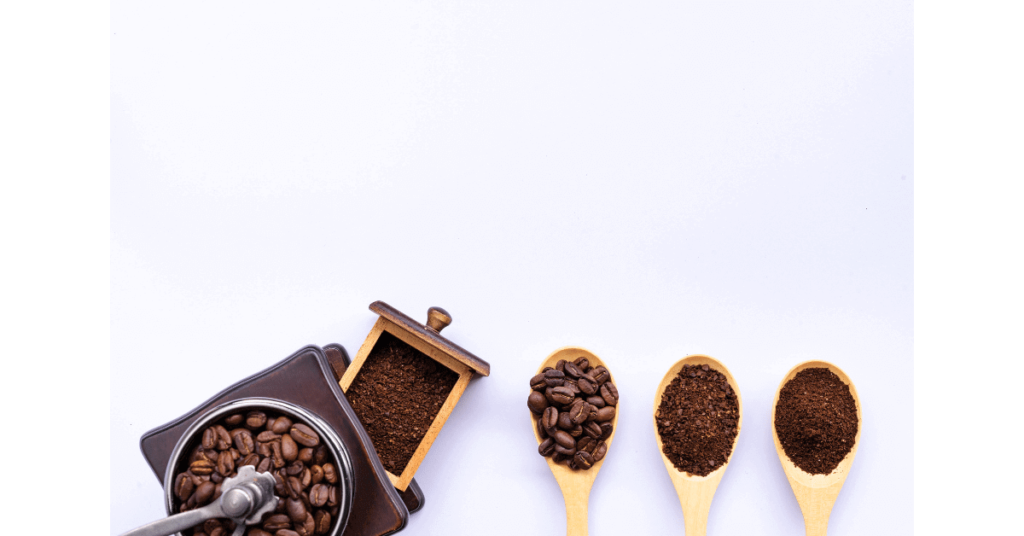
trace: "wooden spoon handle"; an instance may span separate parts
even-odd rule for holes
[[[565,497],[567,517],[567,536],[587,536],[588,532],[588,502],[586,499],[580,500],[576,497]]]

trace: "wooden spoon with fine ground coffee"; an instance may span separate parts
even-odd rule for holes
[[[703,355],[691,355],[676,362],[668,371],[656,390],[654,405],[654,423],[657,446],[679,498],[684,516],[685,532],[686,536],[705,536],[707,529],[707,522],[713,497],[734,453],[742,425],[742,402],[738,385],[728,369],[719,361],[711,357]],[[723,374],[736,395],[739,412],[739,418],[736,423],[737,433],[728,457],[724,464],[706,476],[691,475],[676,468],[673,463],[664,453],[664,445],[658,429],[657,414],[665,391],[685,365],[706,365]]]
[[[828,521],[831,511],[848,474],[856,453],[862,428],[862,411],[854,384],[840,368],[830,363],[822,361],[807,361],[796,366],[784,377],[776,393],[772,406],[771,425],[775,447],[785,473],[793,490],[804,517],[806,536],[822,536],[826,535]],[[796,466],[786,454],[780,442],[775,425],[776,408],[783,387],[801,371],[809,368],[826,368],[835,374],[848,387],[856,405],[857,413],[857,434],[852,448],[833,471],[827,475],[811,474]]]
[[[586,536],[588,532],[588,505],[590,491],[600,469],[607,458],[607,455],[587,470],[573,470],[562,464],[556,464],[549,456],[545,459],[561,490],[565,501],[567,516],[567,536]],[[573,361],[580,357],[586,357],[592,367],[607,366],[600,358],[588,350],[578,347],[563,347],[548,356],[538,369],[538,375],[547,367],[555,367],[559,360]],[[617,402],[615,415],[611,421],[613,428],[611,435],[604,440],[610,453],[621,405],[621,399]],[[539,445],[542,441],[532,416],[530,423]],[[609,369],[609,381],[614,383],[614,377]]]

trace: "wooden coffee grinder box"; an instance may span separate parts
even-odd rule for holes
[[[452,317],[443,309],[434,306],[429,309],[426,325],[421,324],[384,302],[376,301],[368,308],[380,316],[338,383],[371,438],[392,483],[399,491],[405,491],[429,449],[474,375],[489,376],[489,364],[441,335],[440,331],[452,322]]]

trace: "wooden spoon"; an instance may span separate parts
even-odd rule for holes
[[[713,497],[735,450],[742,424],[742,401],[737,383],[727,368],[720,362],[713,358],[703,355],[691,355],[675,363],[666,374],[656,390],[654,406],[654,417],[655,435],[658,448],[673,484],[676,489],[683,511],[686,536],[705,536],[707,528],[707,521]],[[736,395],[739,412],[737,423],[737,434],[726,462],[707,476],[697,476],[678,470],[664,453],[664,446],[657,425],[657,415],[665,389],[676,377],[685,365],[706,365],[724,374]]]
[[[856,390],[851,380],[839,367],[825,361],[807,361],[796,366],[784,377],[775,396],[772,406],[771,425],[775,446],[784,471],[797,499],[804,517],[806,536],[826,536],[828,520],[833,506],[844,483],[854,459],[863,427],[862,422],[862,412]],[[785,453],[778,438],[775,426],[775,412],[781,390],[797,373],[808,368],[827,368],[837,375],[849,388],[856,405],[858,421],[858,429],[853,448],[829,475],[815,475],[798,468]]]
[[[567,518],[567,536],[587,536],[588,504],[590,491],[600,469],[611,450],[611,444],[615,434],[621,401],[617,403],[615,416],[612,420],[613,429],[611,435],[605,440],[608,450],[604,458],[594,464],[590,469],[574,471],[565,465],[554,463],[550,457],[545,458],[563,494],[566,506]],[[591,367],[608,366],[597,356],[583,347],[562,347],[548,356],[538,369],[538,375],[547,367],[554,367],[559,360],[573,361],[580,357],[585,357],[589,360]],[[537,430],[536,421],[531,412],[531,425],[539,445],[542,441]],[[614,383],[614,377],[609,370],[609,381]]]

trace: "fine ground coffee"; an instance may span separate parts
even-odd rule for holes
[[[587,470],[603,459],[608,449],[606,441],[612,433],[619,395],[616,387],[610,380],[610,372],[603,366],[592,367],[587,357],[579,357],[575,361],[559,360],[555,367],[548,367],[530,380],[531,390],[527,404],[536,421],[537,432],[542,440],[537,451],[544,457],[551,457],[554,462],[567,465],[574,470]]]
[[[237,468],[250,465],[260,472],[272,473],[276,481],[275,492],[279,499],[276,509],[264,515],[260,523],[247,528],[246,536],[295,535],[306,536],[327,534],[340,509],[338,484],[341,478],[332,455],[315,430],[286,416],[260,411],[229,415],[203,431],[200,444],[191,450],[187,468],[175,475],[173,492],[177,511],[183,512],[202,507],[218,499],[221,494],[221,485],[224,480],[237,475]],[[237,528],[230,519],[211,519],[198,526],[182,532],[187,536],[229,536]]]
[[[849,387],[836,375],[826,368],[807,368],[799,372],[781,389],[775,412],[775,426],[777,435],[785,453],[797,467],[811,474],[830,474],[853,448],[858,428],[857,408]]]
[[[384,467],[394,475],[401,475],[458,380],[458,375],[386,331],[380,336],[346,393],[347,398],[369,435]]]
[[[706,476],[726,463],[732,450],[734,441],[738,433],[739,410],[738,399],[724,374],[706,365],[684,365],[679,373],[665,389],[656,415],[657,429],[662,441],[664,453],[677,469],[693,475]]]

